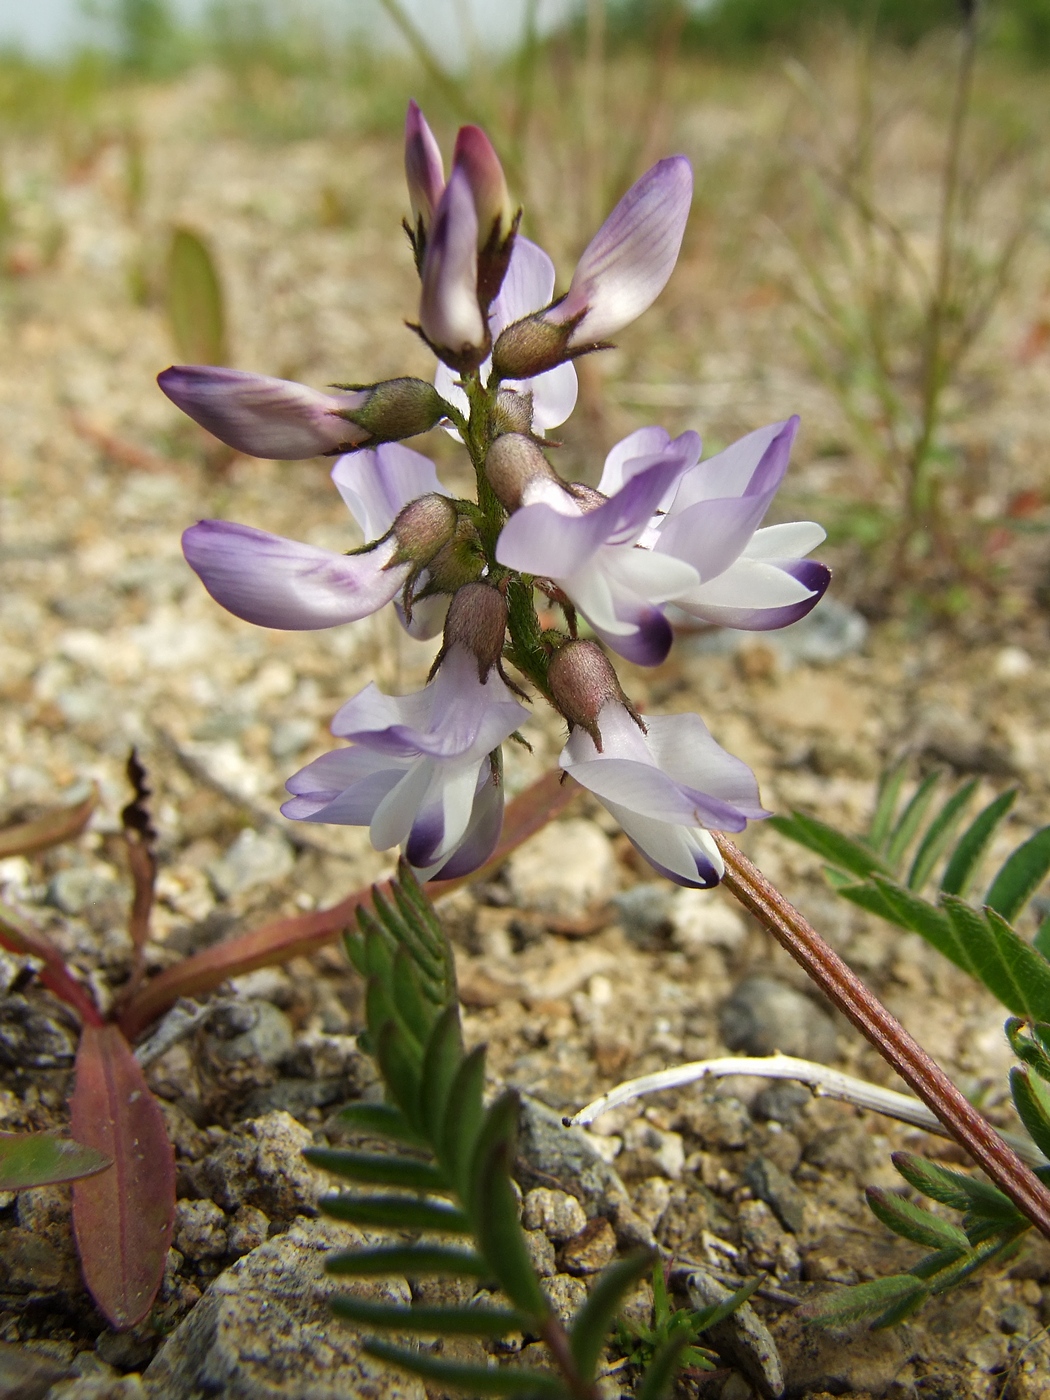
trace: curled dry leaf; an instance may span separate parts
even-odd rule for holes
[[[91,793],[81,802],[72,806],[54,808],[39,818],[0,830],[0,860],[16,855],[26,855],[72,839],[85,828],[99,800],[98,788],[93,785]]]
[[[148,1313],[161,1282],[172,1231],[175,1203],[174,1156],[161,1111],[124,1037],[115,1025],[84,1025],[76,1062],[76,1082],[71,1101],[71,1127],[75,1138],[112,1158],[113,1167],[97,1176],[76,1181],[73,1187],[73,1227],[85,1282],[97,1305],[114,1328],[121,1331],[134,1325]]]

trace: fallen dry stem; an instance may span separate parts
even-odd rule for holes
[[[952,1083],[938,1065],[797,910],[769,883],[753,863],[728,839],[717,833],[715,837],[726,864],[724,886],[754,915],[932,1111],[951,1136],[977,1161],[997,1187],[1003,1191],[1043,1235],[1050,1239],[1050,1194],[1031,1170]]]

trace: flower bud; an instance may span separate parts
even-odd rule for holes
[[[520,215],[511,202],[501,164],[486,134],[477,126],[463,126],[458,133],[453,160],[453,169],[463,171],[473,196],[477,221],[478,274],[477,279],[479,305],[486,312],[501,288],[508,266]]]
[[[512,433],[530,435],[533,423],[533,394],[531,390],[515,390],[507,388],[502,388],[498,391],[493,416],[494,436]]]
[[[367,386],[344,386],[363,392],[366,396],[360,408],[340,410],[339,415],[367,431],[367,445],[396,441],[427,432],[446,416],[447,406],[432,384],[416,378],[404,377]]]
[[[560,479],[536,443],[522,433],[506,433],[496,438],[489,449],[485,463],[485,475],[498,499],[508,511],[514,512],[522,506],[524,492],[530,483],[540,480],[548,480],[561,484]]]
[[[611,700],[623,706],[644,731],[642,721],[621,688],[618,676],[602,649],[594,641],[570,640],[559,647],[550,661],[547,676],[548,687],[553,701],[570,725],[582,728],[590,735],[599,754],[603,747],[598,721],[602,708]]]
[[[397,542],[397,551],[393,558],[396,563],[411,562],[419,569],[427,566],[454,537],[459,517],[454,503],[447,497],[433,492],[413,500],[400,511],[391,528],[391,532]]]
[[[501,379],[527,379],[546,372],[574,357],[569,347],[575,323],[554,324],[544,319],[539,312],[505,327],[497,339],[492,354],[493,372]]]
[[[497,589],[484,582],[474,582],[459,588],[450,602],[444,629],[443,655],[456,645],[465,646],[477,660],[479,680],[483,683],[489,673],[501,660],[506,633],[508,612],[505,598]]]
[[[489,331],[478,300],[477,218],[469,186],[461,168],[453,172],[439,203],[427,246],[421,274],[420,328],[428,343],[440,359],[461,373],[477,367],[487,356],[490,344]]]
[[[459,516],[450,538],[426,564],[430,582],[418,596],[428,596],[438,593],[455,593],[467,584],[477,580],[486,564],[484,551],[476,527],[466,516]]]
[[[432,224],[435,212],[445,186],[444,171],[440,148],[419,107],[414,100],[410,100],[406,116],[405,131],[405,170],[412,215],[413,228],[410,232],[414,242],[421,234],[424,239]]]

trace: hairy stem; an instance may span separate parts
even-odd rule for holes
[[[850,968],[736,846],[721,834],[714,835],[726,865],[724,885],[796,960],[830,1000],[838,1007],[937,1117],[954,1140],[967,1150],[992,1180],[1043,1235],[1050,1239],[1050,1192],[948,1078],[942,1070]]]

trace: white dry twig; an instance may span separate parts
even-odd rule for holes
[[[565,1121],[566,1126],[588,1126],[604,1113],[644,1095],[687,1085],[709,1077],[716,1078],[739,1075],[790,1080],[807,1085],[816,1095],[839,1099],[862,1109],[877,1112],[944,1137],[951,1136],[933,1113],[920,1100],[898,1091],[880,1086],[817,1063],[777,1053],[767,1057],[724,1057],[688,1063],[626,1081],[594,1100]],[[1047,1161],[1031,1141],[1009,1134],[1005,1139],[1025,1162],[1033,1166],[1045,1166]]]

